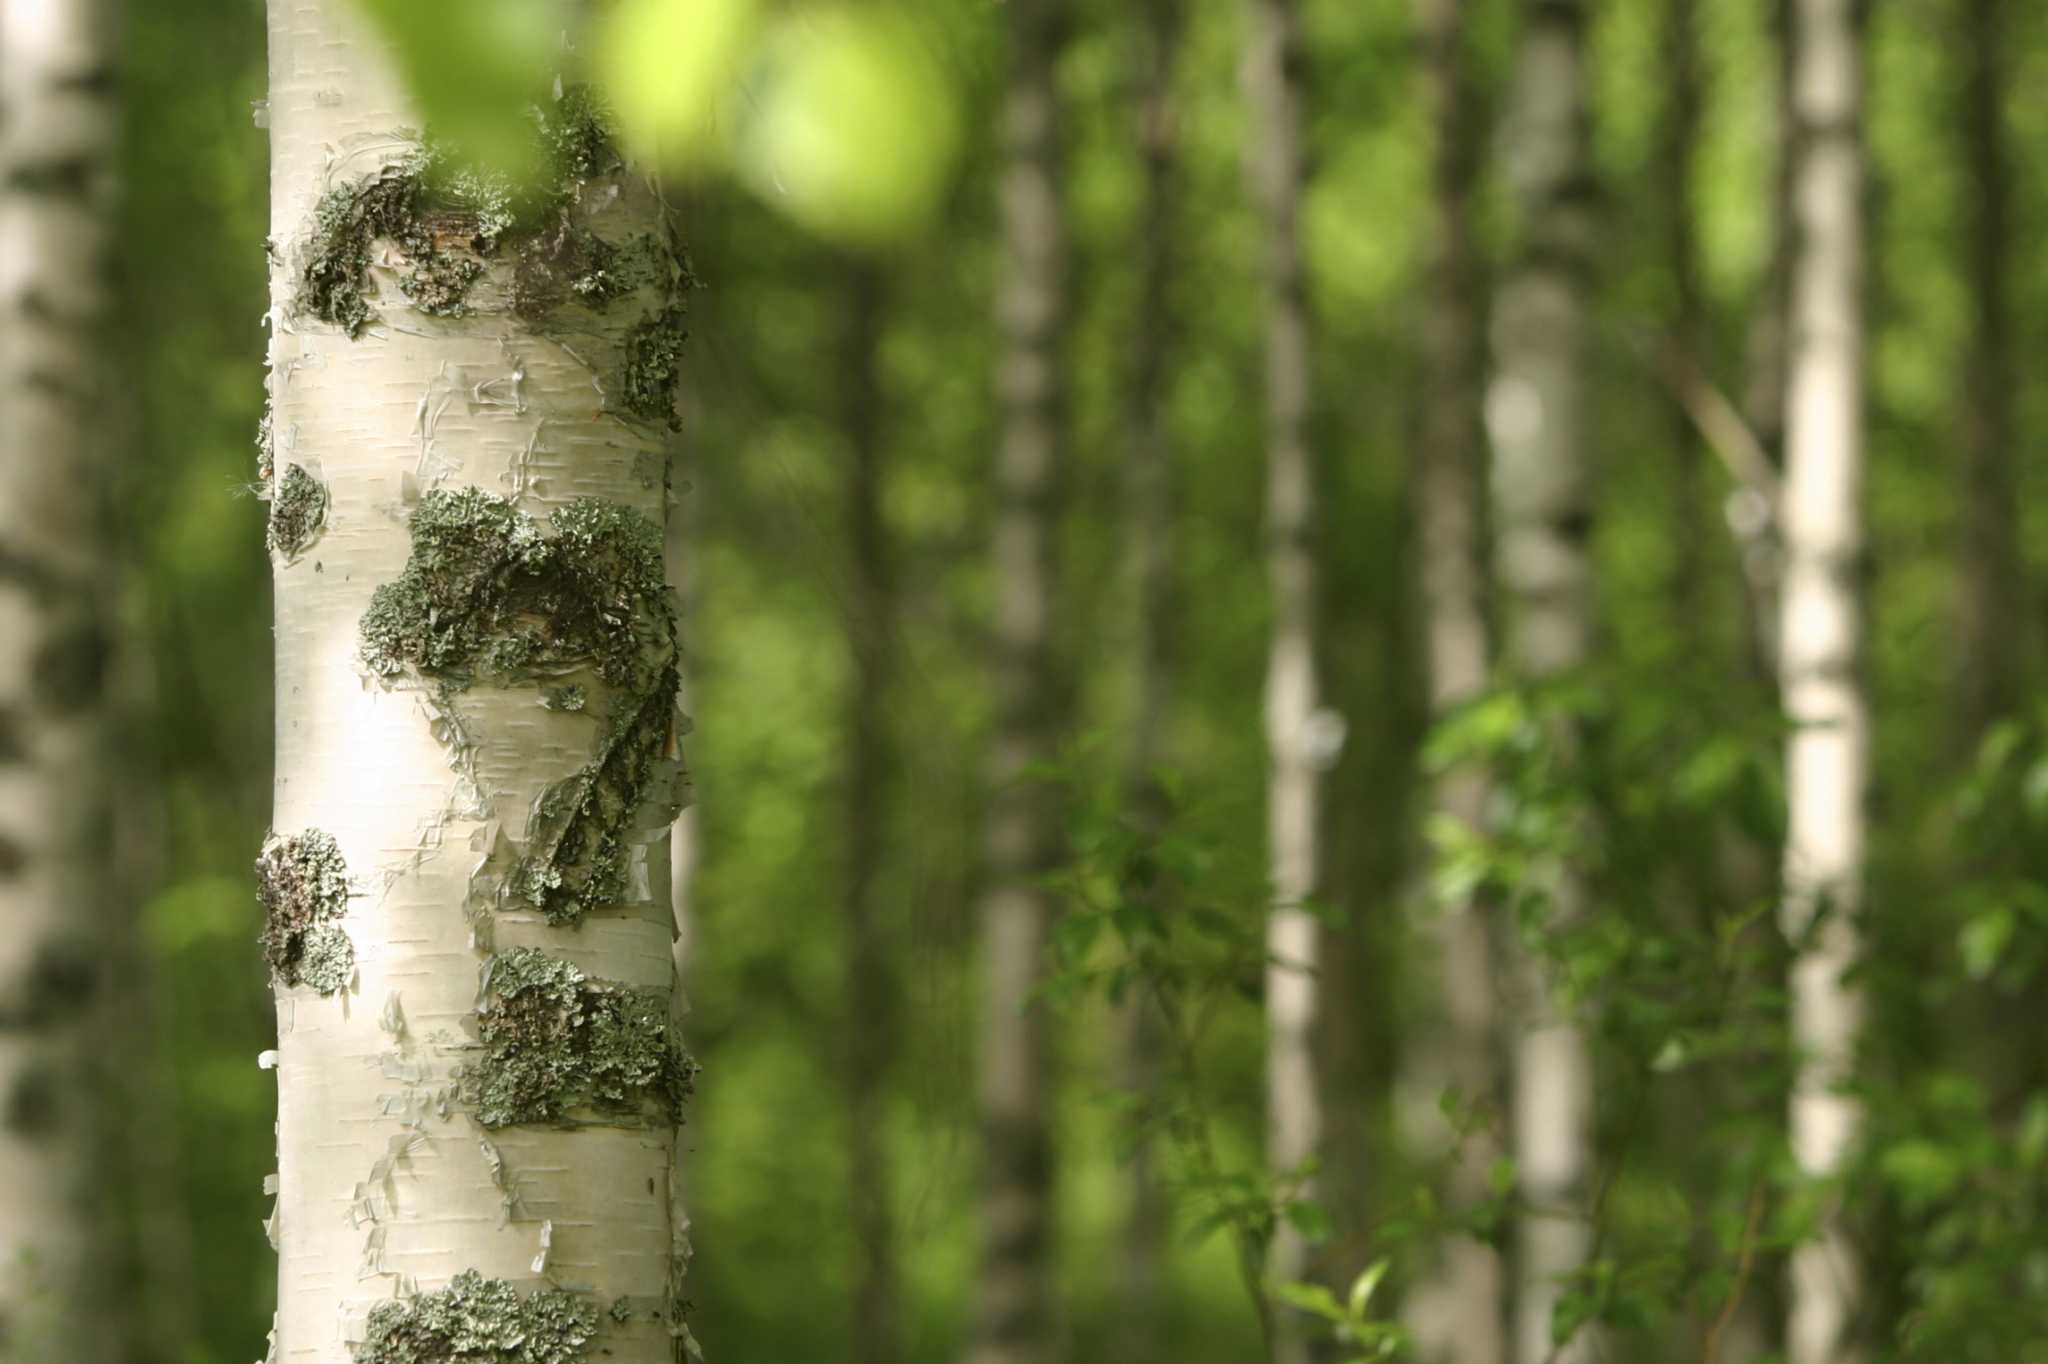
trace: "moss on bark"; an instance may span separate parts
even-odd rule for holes
[[[495,956],[486,969],[484,997],[475,1017],[484,1055],[463,1069],[462,1090],[484,1127],[561,1121],[573,1109],[588,1108],[615,1116],[678,1122],[693,1085],[694,1066],[670,1033],[666,991],[635,988],[590,977],[572,963],[529,947]]]
[[[314,829],[278,840],[266,848],[255,864],[259,897],[265,908],[265,925],[260,939],[275,978],[287,986],[309,985],[325,995],[346,988],[355,974],[353,945],[338,921],[345,915],[348,896],[347,868],[334,838],[322,830]]]
[[[356,1364],[573,1364],[585,1358],[598,1330],[597,1308],[577,1294],[549,1288],[522,1294],[511,1283],[468,1270],[457,1275],[445,1289],[380,1303],[370,1310],[364,1340],[351,1348]]]

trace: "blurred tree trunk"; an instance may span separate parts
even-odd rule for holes
[[[1175,328],[1172,298],[1178,146],[1177,112],[1173,86],[1184,19],[1181,0],[1146,0],[1141,45],[1142,80],[1137,135],[1143,166],[1144,199],[1137,251],[1140,295],[1132,338],[1129,457],[1126,466],[1128,547],[1135,590],[1134,693],[1126,782],[1131,820],[1147,853],[1166,830],[1170,810],[1159,776],[1167,758],[1167,729],[1172,693],[1172,547],[1173,469],[1165,390]],[[1165,1250],[1170,1214],[1153,1143],[1142,1132],[1129,1160],[1130,1205],[1124,1253],[1122,1360],[1129,1364],[1151,1364],[1159,1358],[1165,1309]],[[1158,1087],[1161,1042],[1155,1010],[1140,997],[1126,1011],[1125,1087],[1134,1095],[1152,1095]]]
[[[1662,17],[1662,67],[1668,86],[1668,103],[1662,125],[1659,197],[1666,213],[1666,259],[1672,285],[1671,343],[1685,363],[1703,372],[1709,368],[1693,187],[1703,90],[1696,30],[1697,0],[1667,0]],[[1684,653],[1696,659],[1704,656],[1704,634],[1710,624],[1705,592],[1707,525],[1703,517],[1702,450],[1698,429],[1683,403],[1672,404],[1676,535],[1672,571],[1671,602]]]
[[[1592,626],[1585,352],[1593,258],[1594,196],[1589,163],[1583,45],[1589,15],[1580,0],[1526,0],[1503,148],[1521,210],[1522,244],[1498,294],[1492,326],[1495,372],[1485,402],[1492,443],[1497,572],[1503,596],[1508,667],[1524,682],[1540,683],[1571,672],[1588,658]],[[1526,960],[1520,970],[1518,1036],[1513,1055],[1512,1139],[1522,1216],[1517,1231],[1513,1351],[1520,1364],[1591,1359],[1595,1352],[1590,1330],[1562,1352],[1552,1349],[1549,1324],[1565,1278],[1581,1266],[1589,1248],[1588,1212],[1593,1110],[1591,1061],[1580,1027],[1565,1014],[1540,963]],[[1584,887],[1568,875],[1555,908],[1560,923],[1584,913]]]
[[[894,676],[895,588],[883,493],[885,456],[879,350],[886,286],[877,264],[854,260],[847,267],[844,333],[840,365],[844,428],[851,455],[847,491],[851,594],[847,622],[852,679],[846,719],[845,833],[846,1013],[850,1191],[855,1255],[852,1354],[855,1364],[896,1364],[901,1355],[886,1098],[896,1050],[891,935],[881,916],[880,877],[894,783],[886,707]]]
[[[1053,1354],[1050,1245],[1053,1179],[1049,1132],[1049,1036],[1044,1012],[1035,1002],[1055,904],[1042,879],[1055,866],[1060,840],[1052,791],[1036,769],[1055,759],[1060,701],[1051,626],[1057,567],[1057,508],[1062,460],[1060,382],[1065,316],[1065,251],[1055,70],[1066,21],[1063,0],[1010,0],[1002,191],[1001,359],[998,380],[1003,425],[995,473],[996,691],[998,712],[987,841],[991,885],[981,909],[985,983],[981,1078],[985,1236],[971,1364],[1044,1364]]]
[[[115,474],[114,294],[115,14],[111,0],[46,0],[0,6],[0,461],[0,919],[8,930],[0,944],[0,1357],[28,1360],[114,1361],[128,1312],[108,1209],[111,1095],[129,1082],[111,1070],[111,965],[124,958],[122,911],[112,860],[111,707],[108,673],[117,554],[108,494]]]
[[[348,0],[272,0],[269,9],[272,289],[267,467],[277,658],[275,834],[259,862],[277,1013],[278,1199],[269,1228],[280,1255],[274,1359],[333,1364],[460,1352],[448,1330],[522,1339],[537,1354],[587,1340],[619,1364],[669,1364],[689,1342],[680,1288],[687,1246],[672,1166],[686,1068],[671,1039],[674,971],[666,830],[681,799],[676,626],[660,560],[684,276],[658,197],[620,157],[580,91],[536,92],[548,141],[538,205],[496,199],[491,181],[462,178],[452,152],[423,167],[394,57]]]
[[[1965,743],[1974,743],[1991,721],[2010,712],[2018,698],[2019,662],[2025,655],[2029,619],[2022,600],[2024,578],[2018,541],[2016,485],[2012,461],[2012,413],[2006,258],[2011,195],[2003,111],[2007,83],[2003,0],[1969,0],[1961,131],[1972,194],[1968,265],[1975,315],[1963,414],[1967,471],[1964,553],[1962,716]]]
[[[1302,139],[1304,54],[1295,0],[1252,0],[1244,76],[1253,119],[1247,150],[1248,187],[1261,219],[1265,364],[1268,570],[1273,618],[1263,704],[1269,763],[1267,816],[1273,902],[1267,919],[1265,984],[1267,1164],[1283,1184],[1295,1180],[1320,1155],[1324,1140],[1324,1105],[1317,1051],[1322,943],[1312,902],[1323,890],[1322,814],[1329,722],[1319,699],[1315,471],[1308,431],[1311,381],[1307,305],[1297,222],[1304,173]],[[1276,1229],[1266,1270],[1275,1284],[1304,1280],[1310,1273],[1311,1247],[1299,1229],[1283,1217]],[[1281,1314],[1275,1364],[1298,1364],[1312,1356],[1297,1316]],[[1316,1184],[1309,1178],[1294,1188],[1295,1197],[1314,1199]]]
[[[1838,1172],[1860,1124],[1859,1108],[1839,1088],[1850,1076],[1863,1008],[1859,991],[1841,979],[1856,957],[1869,740],[1867,706],[1860,678],[1863,449],[1861,42],[1857,0],[1795,0],[1791,187],[1794,207],[1784,522],[1787,555],[1780,652],[1783,705],[1793,727],[1786,751],[1787,828],[1782,925],[1797,952],[1791,975],[1792,1043],[1801,1058],[1790,1107],[1791,1148],[1802,1172],[1822,1180]],[[1787,1343],[1791,1364],[1836,1364],[1856,1356],[1852,1324],[1862,1293],[1860,1259],[1836,1205],[1825,1213],[1821,1238],[1793,1251]]]
[[[1430,711],[1438,719],[1476,698],[1487,685],[1490,649],[1486,617],[1484,474],[1479,425],[1483,339],[1482,281],[1473,232],[1473,197],[1482,148],[1474,118],[1476,99],[1464,50],[1466,0],[1419,0],[1423,93],[1434,134],[1432,177],[1435,241],[1422,334],[1423,374],[1413,482],[1420,590]],[[1503,1091],[1496,952],[1489,905],[1470,899],[1428,909],[1431,938],[1440,963],[1444,1024],[1439,1034],[1415,1042],[1411,1064],[1413,1102],[1430,1146],[1445,1134],[1439,1096],[1453,1087],[1469,1102],[1492,1105]],[[1406,1311],[1424,1364],[1504,1364],[1505,1268],[1493,1246],[1460,1237],[1445,1247],[1440,1265],[1410,1293]],[[1470,1207],[1489,1196],[1489,1173],[1500,1152],[1486,1127],[1460,1144],[1447,1192],[1453,1207]],[[1486,784],[1479,774],[1461,773],[1442,778],[1432,795],[1432,816],[1477,829],[1486,821]]]

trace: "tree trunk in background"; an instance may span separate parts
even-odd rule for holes
[[[885,285],[878,266],[859,260],[847,266],[846,316],[839,370],[843,391],[844,431],[852,454],[847,485],[849,564],[848,640],[852,666],[846,723],[845,825],[846,1015],[849,1174],[854,1249],[852,1351],[853,1364],[898,1364],[900,1335],[886,1101],[895,1048],[892,936],[882,918],[879,879],[888,838],[890,795],[894,788],[886,708],[894,674],[895,596],[891,551],[884,511],[883,393],[878,368]]]
[[[1703,92],[1697,36],[1697,0],[1667,0],[1663,14],[1662,69],[1668,82],[1668,102],[1662,127],[1659,194],[1667,215],[1666,256],[1673,292],[1670,331],[1672,345],[1685,363],[1705,372],[1709,365],[1695,216],[1693,183]],[[1702,522],[1702,447],[1697,427],[1682,403],[1672,403],[1673,448],[1676,453],[1674,519],[1675,531],[1671,602],[1684,656],[1701,658],[1708,618],[1705,590],[1707,525]]]
[[[688,1253],[671,1164],[689,1067],[674,1045],[667,828],[682,797],[674,615],[660,551],[684,280],[659,200],[612,150],[588,99],[573,86],[540,109],[549,177],[532,205],[421,156],[404,129],[420,126],[386,51],[346,0],[275,0],[269,5],[272,261],[268,486],[277,650],[275,833],[258,864],[276,999],[279,1169],[271,1231],[280,1254],[275,1359],[303,1364],[366,1364],[459,1353],[449,1333],[523,1339],[532,1354],[666,1364],[688,1340],[679,1278]]]
[[[1319,710],[1315,476],[1308,434],[1310,367],[1307,308],[1297,221],[1303,179],[1300,23],[1294,0],[1253,0],[1243,76],[1254,119],[1246,153],[1249,188],[1261,218],[1264,299],[1268,570],[1274,615],[1263,705],[1269,758],[1268,831],[1273,900],[1267,923],[1266,1011],[1267,1162],[1277,1177],[1290,1178],[1320,1152],[1324,1136],[1323,1104],[1314,1041],[1319,1023],[1320,926],[1309,904],[1322,890],[1321,822],[1327,719]],[[1311,1247],[1284,1218],[1274,1234],[1268,1277],[1281,1284],[1306,1278]],[[1282,1317],[1276,1364],[1296,1364],[1310,1356],[1297,1317]]]
[[[1486,619],[1483,461],[1479,438],[1483,311],[1479,263],[1473,235],[1472,200],[1482,145],[1473,121],[1474,93],[1464,52],[1465,0],[1419,0],[1423,90],[1433,130],[1432,192],[1437,249],[1431,265],[1422,337],[1424,364],[1413,481],[1420,593],[1431,714],[1439,718],[1477,697],[1487,685],[1489,643]],[[1503,1091],[1496,954],[1489,905],[1469,901],[1429,908],[1429,933],[1440,961],[1444,1021],[1440,1034],[1416,1044],[1408,1084],[1425,1150],[1446,1133],[1438,1101],[1453,1086],[1470,1100],[1491,1101]],[[1408,1295],[1407,1314],[1423,1364],[1505,1364],[1505,1269],[1496,1250],[1477,1239],[1459,1238],[1446,1245],[1440,1265]],[[1469,1207],[1489,1196],[1488,1174],[1500,1152],[1483,1129],[1463,1143],[1447,1191],[1454,1207]],[[1433,814],[1473,829],[1484,826],[1486,785],[1478,774],[1455,774],[1441,781],[1432,795]]]
[[[1990,722],[2011,712],[2018,697],[2019,665],[2025,656],[2028,619],[2022,600],[2024,578],[2018,541],[2016,482],[2012,462],[2011,374],[2005,261],[2011,195],[2003,107],[2007,84],[2003,0],[1968,0],[1962,131],[1974,211],[1968,256],[1975,315],[1963,414],[1967,470],[1964,558],[1962,717],[1965,742],[1973,744]]]
[[[995,472],[997,504],[994,532],[996,691],[998,712],[987,835],[990,887],[981,909],[985,988],[981,1065],[984,1242],[970,1364],[1043,1364],[1052,1357],[1050,1067],[1047,1020],[1032,996],[1040,982],[1054,904],[1041,880],[1055,865],[1060,839],[1051,789],[1033,769],[1055,758],[1060,702],[1050,624],[1056,593],[1057,515],[1062,449],[1059,372],[1066,308],[1056,66],[1065,24],[1063,0],[1012,0],[1007,6],[1010,49],[1004,117],[999,393],[1002,431]]]
[[[1803,1173],[1825,1179],[1838,1171],[1860,1123],[1858,1107],[1838,1088],[1850,1075],[1862,1012],[1860,993],[1841,979],[1857,953],[1869,720],[1859,675],[1862,553],[1861,63],[1857,0],[1796,0],[1791,184],[1795,218],[1792,258],[1785,515],[1787,560],[1780,655],[1784,709],[1793,727],[1786,753],[1787,835],[1782,928],[1798,950],[1791,976],[1792,1043],[1802,1057],[1790,1107],[1790,1144]],[[1859,1259],[1835,1206],[1826,1215],[1821,1239],[1793,1251],[1787,1346],[1792,1364],[1836,1364],[1855,1356],[1851,1323],[1862,1293]]]
[[[1591,635],[1590,528],[1584,358],[1592,269],[1593,199],[1587,143],[1583,41],[1588,15],[1579,0],[1530,0],[1522,6],[1523,24],[1503,148],[1521,209],[1523,242],[1498,295],[1492,327],[1495,371],[1485,403],[1492,443],[1497,575],[1504,597],[1506,655],[1513,673],[1524,682],[1542,682],[1575,669],[1587,659]],[[1513,1351],[1520,1364],[1592,1358],[1592,1332],[1564,1351],[1552,1352],[1549,1323],[1565,1277],[1581,1266],[1589,1246],[1588,1209],[1593,1107],[1591,1063],[1584,1037],[1555,999],[1541,965],[1529,960],[1521,970],[1522,1010],[1513,1060],[1512,1137],[1520,1203],[1530,1209],[1517,1226]],[[1583,911],[1583,888],[1568,876],[1556,910],[1561,921]]]
[[[1169,813],[1159,776],[1165,762],[1172,687],[1171,633],[1173,472],[1165,393],[1174,329],[1172,297],[1178,130],[1173,85],[1183,24],[1182,0],[1146,0],[1141,59],[1143,75],[1137,129],[1143,165],[1144,200],[1137,248],[1140,292],[1133,332],[1129,454],[1126,468],[1130,563],[1135,595],[1131,731],[1126,782],[1131,819],[1147,846],[1164,834]],[[1171,1214],[1152,1142],[1142,1136],[1130,1155],[1130,1204],[1124,1259],[1121,1359],[1126,1364],[1151,1364],[1161,1356],[1161,1326],[1165,1311],[1165,1249]],[[1160,1041],[1155,1010],[1139,998],[1126,1009],[1125,1084],[1131,1094],[1152,1095],[1158,1086]]]
[[[107,670],[116,563],[108,495],[114,476],[117,382],[111,368],[114,291],[114,7],[106,0],[49,0],[0,6],[0,353],[0,912],[8,931],[0,945],[0,1355],[10,1359],[113,1361],[126,1305],[104,1197],[111,1162],[103,1108],[110,1096],[109,963],[118,959],[120,908],[112,864]]]

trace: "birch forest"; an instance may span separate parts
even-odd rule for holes
[[[2048,4],[2021,0],[0,0],[0,1364],[2048,1364],[2048,705],[2048,381],[2031,363],[2048,338]]]

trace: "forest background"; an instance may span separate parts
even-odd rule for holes
[[[1618,1358],[1692,1358],[1734,1309],[1758,1314],[1767,1358],[1782,1257],[1814,1225],[1811,1196],[1783,1148],[1782,947],[1770,930],[1783,821],[1780,718],[1750,594],[1742,487],[1706,438],[1700,395],[1721,394],[1776,459],[1770,333],[1785,251],[1774,205],[1781,124],[1778,16],[1767,1],[1606,0],[1585,34],[1597,245],[1587,358],[1597,649],[1568,686],[1495,693],[1431,742],[1413,511],[1433,255],[1439,241],[1421,43],[1408,6],[1311,0],[1302,7],[1308,179],[1300,205],[1311,318],[1326,701],[1346,735],[1328,773],[1326,1084],[1334,1138],[1314,1203],[1277,1200],[1259,1170],[1264,1115],[1256,947],[1265,906],[1266,747],[1259,706],[1270,628],[1265,537],[1258,209],[1243,187],[1252,120],[1237,80],[1247,15],[1236,4],[1188,4],[1175,31],[1167,121],[1176,158],[1170,214],[1148,225],[1146,207],[1148,6],[1075,0],[1058,64],[1071,321],[1056,620],[1067,693],[1068,925],[1047,961],[1059,1074],[1056,1149],[1060,1357],[1074,1361],[1237,1360],[1258,1356],[1256,1319],[1236,1278],[1230,1232],[1249,1204],[1278,1209],[1321,1246],[1332,1285],[1390,1263],[1384,1293],[1427,1279],[1441,1247],[1463,1233],[1504,1238],[1505,1213],[1485,1201],[1445,1213],[1443,1166],[1470,1133],[1499,1122],[1481,1096],[1417,1093],[1417,1053],[1443,1028],[1430,890],[1492,886],[1505,905],[1570,863],[1593,885],[1562,969],[1581,985],[1599,1064],[1598,1277],[1583,1298],[1622,1344]],[[954,1359],[968,1330],[977,1240],[976,925],[991,724],[989,637],[1002,50],[995,7],[926,5],[914,17],[957,102],[960,166],[929,221],[871,253],[810,233],[762,197],[717,176],[676,193],[697,275],[680,447],[697,859],[686,906],[690,1044],[704,1070],[687,1132],[696,1333],[720,1361],[849,1359],[858,1332],[844,885],[857,859],[873,877],[886,1006],[851,1081],[883,1142],[905,1361]],[[2024,170],[2048,146],[2048,10],[1979,0],[1879,0],[1869,6],[1867,675],[1875,723],[1866,904],[1865,1139],[1845,1179],[1875,1283],[1868,1332],[1888,1358],[2030,1360],[2048,1324],[2048,1071],[2028,1042],[2044,1021],[2048,898],[2039,882],[2048,770],[2038,712],[2039,632],[2029,605],[2048,569],[2040,444],[2048,392],[2022,360],[2040,350],[2048,187]],[[250,489],[262,403],[266,145],[251,110],[265,97],[262,16],[253,5],[159,0],[130,6],[124,28],[123,268],[131,435],[117,499],[128,579],[122,618],[146,702],[123,803],[143,813],[149,883],[121,1070],[133,1082],[120,1200],[142,1270],[133,1286],[149,1359],[206,1364],[249,1358],[268,1328],[275,1262],[262,1236],[275,1087],[252,1063],[271,1042],[249,867],[270,818],[270,570]],[[1103,925],[1089,898],[1113,883],[1138,599],[1127,564],[1135,328],[1155,325],[1167,357],[1158,391],[1173,483],[1169,860],[1214,918],[1199,1060],[1175,1091],[1224,1179],[1167,1159],[1175,1229],[1154,1309],[1134,1314],[1126,1267],[1133,1141],[1121,1007],[1100,987]],[[848,488],[848,344],[872,344],[881,538],[856,539]],[[1509,834],[1424,829],[1431,770],[1481,758],[1509,793]],[[1491,129],[1509,100],[1520,9],[1474,0],[1463,39],[1476,121]],[[879,600],[899,650],[880,706],[880,763],[849,792],[847,716]],[[1975,433],[1993,411],[2012,479],[1991,505],[2018,550],[1989,589],[1968,569],[1988,511],[1968,472]],[[1477,137],[1481,281],[1498,279],[1513,257],[1514,218],[1503,139]],[[1154,231],[1171,244],[1163,322],[1140,307],[1137,258]],[[1995,591],[1997,658],[1961,624]],[[1971,118],[1972,93],[2000,74],[1990,122]],[[1545,719],[1569,711],[1581,737],[1555,749]],[[887,555],[878,599],[863,555]]]

